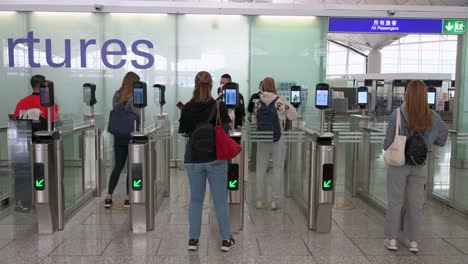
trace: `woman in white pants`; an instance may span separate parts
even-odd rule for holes
[[[388,206],[386,214],[385,229],[385,234],[386,238],[384,243],[388,250],[397,250],[397,239],[401,226],[402,212],[404,213],[403,220],[404,239],[407,240],[408,248],[411,252],[419,252],[418,244],[422,213],[422,210],[426,194],[425,189],[425,185],[427,181],[427,161],[423,166],[409,165],[408,157],[406,157],[406,164],[400,167],[388,166],[387,175],[387,196]],[[429,108],[427,97],[427,88],[423,81],[412,81],[407,88],[405,102],[401,107],[400,114],[401,119],[400,135],[408,137],[418,135],[422,137],[427,148],[430,151],[433,144],[443,146],[447,140],[448,134],[448,128],[440,116]],[[396,130],[397,116],[397,110],[392,113],[390,122],[388,126],[383,148],[386,150],[393,142]],[[412,146],[406,141],[406,148]]]
[[[264,180],[268,167],[269,162],[271,157],[273,165],[271,205],[271,209],[275,210],[280,207],[280,203],[284,170],[284,165],[286,150],[286,145],[281,138],[278,141],[270,143],[257,143],[256,177],[256,198],[257,202],[256,207],[259,209],[267,207],[265,193],[265,185]],[[292,107],[288,101],[280,97],[279,98],[274,79],[269,76],[262,81],[260,99],[253,99],[254,107],[252,115],[252,123],[257,125],[257,113],[261,107],[266,107],[273,103],[276,109],[281,129],[284,131],[286,120],[295,120],[297,117],[297,113],[294,107]]]

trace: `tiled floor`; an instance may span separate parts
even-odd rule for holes
[[[145,234],[134,234],[130,232],[128,211],[119,206],[112,210],[104,209],[102,199],[98,197],[67,221],[65,230],[49,235],[38,235],[33,218],[27,215],[14,214],[0,220],[0,263],[103,263],[161,263],[166,264],[197,263],[293,264],[297,263],[326,264],[370,264],[423,263],[430,264],[455,263],[468,263],[468,218],[432,202],[426,204],[423,224],[424,236],[420,246],[421,252],[415,255],[407,251],[403,244],[399,245],[400,251],[390,252],[383,248],[383,216],[358,199],[352,200],[354,206],[352,210],[334,209],[332,231],[323,235],[306,229],[306,219],[294,201],[288,199],[282,209],[277,211],[246,209],[244,230],[234,236],[239,244],[229,253],[222,253],[219,248],[220,240],[214,212],[208,208],[204,210],[199,252],[187,252],[188,222],[186,192],[179,186],[186,186],[185,172],[172,169],[171,196],[164,201],[161,209],[157,212],[155,229]],[[119,203],[123,203],[123,196],[118,196],[114,199]],[[124,184],[118,186],[117,192],[122,193],[124,189]]]

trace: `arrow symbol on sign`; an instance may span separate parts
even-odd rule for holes
[[[37,180],[35,181],[36,185],[36,187],[43,187],[44,179],[40,179],[42,180]]]
[[[448,31],[451,31],[454,27],[451,23],[450,21],[445,27]]]
[[[238,181],[239,180],[235,180],[233,181],[229,181],[229,187],[231,188],[235,188]]]
[[[332,180],[327,181],[323,182],[323,187],[326,188],[330,188],[330,187]]]
[[[141,184],[142,180],[141,179],[139,180],[134,180],[133,182],[133,186],[136,187],[141,187]]]

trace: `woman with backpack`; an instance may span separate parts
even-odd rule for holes
[[[264,191],[265,186],[264,181],[265,175],[267,171],[270,159],[270,155],[273,162],[273,176],[272,180],[271,209],[275,210],[280,208],[285,156],[286,152],[286,145],[281,139],[281,131],[286,129],[286,120],[295,120],[297,117],[297,113],[294,107],[291,106],[289,102],[278,95],[274,79],[270,77],[266,77],[261,84],[261,88],[260,99],[254,99],[254,107],[252,117],[252,123],[257,125],[257,130],[262,131],[273,132],[273,143],[257,143],[256,180],[256,205],[257,209],[262,209],[267,207]]]
[[[126,136],[114,136],[114,156],[115,160],[114,164],[114,168],[109,179],[108,190],[108,194],[105,200],[105,208],[111,208],[113,204],[112,195],[117,185],[122,171],[126,163],[128,155],[128,147],[130,139],[130,135]],[[140,78],[135,72],[128,72],[124,77],[120,89],[116,91],[113,97],[113,110],[122,109],[125,111],[130,111],[139,116],[139,110],[133,106],[133,83],[140,80]],[[127,173],[126,188],[126,197],[124,203],[124,207],[128,208],[130,205],[128,196],[129,192],[128,174]]]
[[[433,144],[440,146],[444,145],[448,136],[448,128],[440,116],[429,108],[427,88],[423,81],[412,81],[407,88],[404,104],[393,112],[387,130],[383,146],[385,151],[393,144],[398,124],[400,122],[398,134],[406,137],[405,150],[405,166],[394,166],[388,165],[387,176],[387,194],[388,208],[386,213],[385,230],[385,245],[388,250],[397,250],[397,239],[403,218],[403,229],[409,252],[419,252],[418,244],[423,206],[426,194],[425,189],[428,171],[425,159]]]
[[[217,109],[217,104],[219,104],[219,112],[222,124],[226,131],[229,130],[229,125],[230,121],[226,107],[223,102],[216,101],[212,98],[211,94],[213,83],[211,75],[208,72],[202,71],[195,76],[195,87],[193,93],[192,99],[183,107],[180,119],[179,133],[187,134],[189,138],[186,145],[184,161],[189,180],[190,190],[189,221],[189,237],[188,250],[193,251],[198,250],[202,219],[202,207],[205,196],[206,184],[206,180],[208,179],[216,213],[217,220],[222,238],[221,247],[221,251],[229,251],[236,244],[230,233],[230,226],[229,211],[227,197],[227,181],[228,165],[226,160],[216,160],[215,144],[214,137],[214,126],[216,122]]]

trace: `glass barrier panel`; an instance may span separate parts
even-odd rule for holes
[[[468,214],[468,176],[468,168],[465,161],[463,160],[454,164],[450,168],[455,171],[455,176],[453,182],[453,191],[454,207]],[[468,151],[468,134],[464,133],[458,133],[456,139],[457,151]],[[452,144],[454,144],[455,140],[452,136]],[[463,157],[468,157],[467,153],[464,153]]]
[[[453,201],[453,193],[454,189],[453,182],[455,178],[456,168],[451,166],[450,162],[451,158],[451,151],[452,141],[456,142],[456,134],[451,134],[447,141],[446,145],[442,147],[437,146],[433,145],[431,156],[432,154],[431,161],[433,162],[432,167],[429,175],[433,174],[433,194],[441,198],[451,201]]]
[[[13,184],[12,180],[10,163],[8,151],[8,135],[6,129],[1,129],[0,132],[0,202],[3,204],[14,199],[12,191],[13,189]],[[1,204],[0,207],[1,209]]]
[[[76,203],[84,193],[85,189],[84,177],[83,156],[82,148],[83,138],[81,133],[76,133],[67,135],[63,136],[64,160],[64,178],[63,180],[64,184],[65,208]]]

